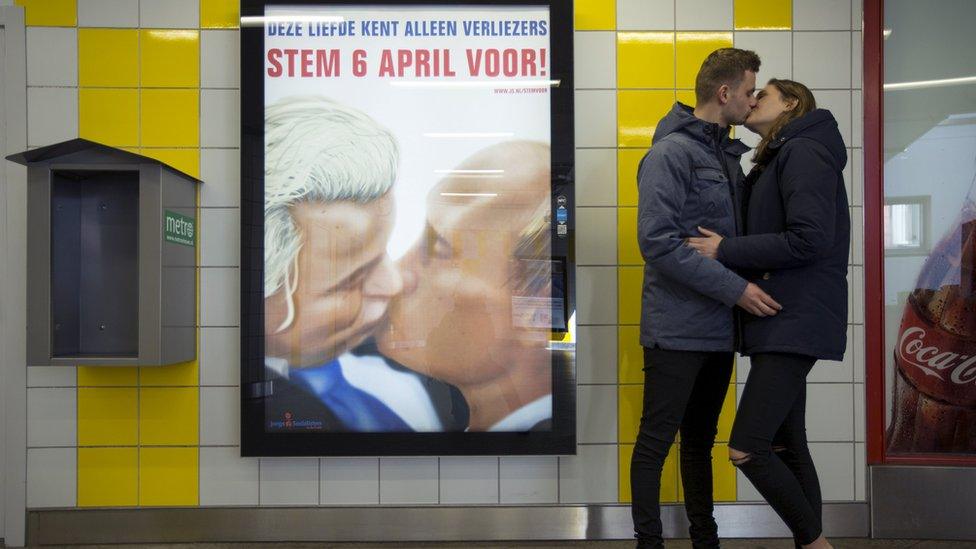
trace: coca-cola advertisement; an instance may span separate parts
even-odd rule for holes
[[[886,414],[885,451],[888,457],[976,457],[976,153],[976,115],[953,115],[923,134],[900,153],[894,155],[885,163],[885,336],[887,361],[885,374],[887,407]]]

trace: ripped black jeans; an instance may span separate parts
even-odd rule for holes
[[[817,359],[812,357],[780,353],[762,353],[751,356],[751,368],[738,408],[731,433],[729,447],[748,454],[747,458],[733,461],[791,530],[797,545],[811,543],[820,536],[822,529],[822,500],[818,476],[808,448],[805,426],[806,392],[806,377]]]

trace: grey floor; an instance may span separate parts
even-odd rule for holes
[[[275,549],[479,549],[512,549],[553,548],[588,549],[625,549],[634,547],[632,541],[591,541],[573,542],[561,541],[557,542],[485,542],[403,543],[399,542],[381,543],[280,543],[276,544],[258,543],[210,543],[176,544],[110,545],[96,545],[70,546],[74,549],[257,549],[268,547]],[[976,549],[976,541],[875,540],[859,539],[833,539],[831,544],[838,549]],[[723,549],[793,549],[792,540],[777,539],[723,540]],[[667,549],[691,549],[691,543],[685,539],[666,542]]]

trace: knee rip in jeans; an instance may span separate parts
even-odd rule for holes
[[[786,451],[788,448],[784,446],[773,446],[772,449],[773,452],[777,453]]]
[[[751,460],[752,456],[750,453],[740,451],[733,448],[729,447],[729,460],[734,466],[739,467],[747,463]]]

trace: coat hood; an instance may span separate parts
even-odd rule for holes
[[[841,171],[845,167],[848,159],[845,145],[839,131],[837,122],[830,111],[825,109],[816,109],[788,123],[781,131],[779,136],[769,145],[771,149],[777,149],[792,139],[800,137],[814,140],[820,143],[827,149],[835,163],[836,170]]]

